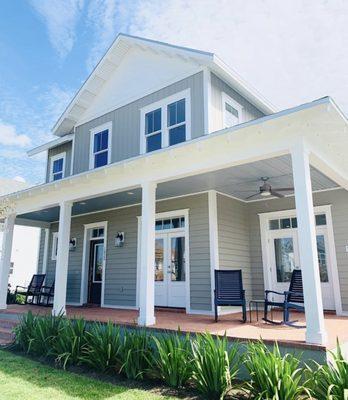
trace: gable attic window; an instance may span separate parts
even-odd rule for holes
[[[222,102],[223,124],[223,128],[226,128],[234,126],[239,124],[243,122],[243,107],[229,96],[225,93],[222,93]]]
[[[65,153],[60,153],[56,155],[51,157],[50,162],[50,181],[56,181],[64,178],[65,174],[65,165],[66,153],[64,152]]]
[[[147,106],[141,109],[140,153],[145,153],[154,151],[186,141],[191,138],[191,122],[190,118],[191,114],[190,89],[188,89]]]
[[[89,163],[90,169],[98,168],[106,165],[110,163],[111,149],[111,145],[112,123],[110,122],[92,129],[90,132],[91,135],[90,140],[90,161]]]

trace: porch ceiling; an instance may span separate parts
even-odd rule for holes
[[[261,177],[270,177],[269,182],[273,188],[293,186],[291,159],[289,155],[283,156],[232,167],[215,171],[166,182],[158,185],[157,196],[158,200],[196,193],[209,190],[215,190],[237,198],[243,201],[253,201],[261,198],[261,196],[256,196],[249,200],[245,199],[258,191]],[[74,216],[88,213],[137,204],[141,203],[141,188],[129,191],[119,192],[74,203],[72,213]],[[43,210],[20,215],[17,217],[38,221],[51,222],[59,220],[59,207],[55,207]],[[311,178],[313,191],[329,189],[338,187],[337,184],[313,167],[311,167]],[[292,195],[292,191],[287,192],[282,192],[286,195]]]

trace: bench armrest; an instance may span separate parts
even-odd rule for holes
[[[268,294],[271,293],[280,295],[285,296],[286,296],[285,292],[280,292],[269,290],[265,290],[265,297],[267,301],[268,299]]]

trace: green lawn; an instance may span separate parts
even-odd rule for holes
[[[120,385],[115,385],[81,375],[57,369],[5,351],[0,350],[0,399],[13,400],[23,399],[34,400],[44,399],[55,400],[82,399],[105,400],[112,400],[116,399],[121,400],[154,400],[175,399],[172,397],[167,397],[147,391]]]

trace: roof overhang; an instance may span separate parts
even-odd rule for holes
[[[14,203],[19,214],[55,206],[64,201],[81,201],[85,199],[138,187],[145,181],[153,181],[160,183],[234,166],[288,154],[300,142],[305,142],[311,152],[311,164],[344,188],[348,190],[348,158],[345,153],[348,146],[348,136],[347,121],[332,99],[327,97],[249,122],[148,154],[141,155],[109,165],[105,167],[65,178],[59,181],[41,185],[4,197]]]
[[[123,58],[132,47],[138,47],[142,49],[151,49],[154,51],[163,53],[170,56],[178,56],[185,60],[191,60],[203,67],[208,67],[222,78],[259,109],[267,115],[276,112],[276,108],[263,98],[256,90],[252,88],[235,72],[229,68],[215,54],[189,48],[177,46],[166,43],[124,34],[119,34],[113,43],[81,87],[54,126],[52,130],[53,134],[60,136],[70,133],[73,128],[95,98],[102,89],[105,83],[113,73],[117,69]]]
[[[69,134],[64,136],[63,136],[32,149],[27,152],[27,155],[30,157],[38,154],[51,148],[53,148],[59,145],[72,141],[74,136],[73,134]]]

